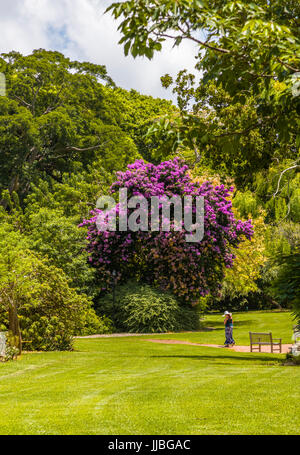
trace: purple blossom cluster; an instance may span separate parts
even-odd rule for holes
[[[101,212],[97,209],[91,212],[92,217],[88,220],[84,220],[81,226],[88,226],[88,243],[89,261],[99,272],[103,291],[110,290],[114,278],[118,284],[134,277],[174,293],[178,298],[191,303],[198,301],[199,297],[219,291],[224,274],[224,268],[233,266],[234,250],[244,238],[251,239],[253,232],[251,220],[246,221],[236,220],[233,213],[230,197],[233,188],[227,189],[222,185],[214,187],[209,181],[202,184],[193,182],[187,165],[178,158],[156,165],[139,160],[127,167],[126,172],[117,172],[117,180],[111,187],[111,194],[117,193],[121,188],[127,188],[128,197],[142,195],[148,199],[152,196],[167,197],[178,196],[204,196],[204,236],[201,242],[189,243],[185,241],[186,230],[176,231],[172,228],[168,233],[161,229],[157,232],[145,231],[111,231],[99,232],[96,225],[97,215]],[[118,216],[120,208],[118,203],[115,210]]]

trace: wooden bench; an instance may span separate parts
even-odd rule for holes
[[[279,347],[279,351],[281,354],[282,350],[282,339],[274,339],[271,332],[267,333],[259,333],[249,332],[250,338],[250,349],[252,353],[256,348],[260,353],[261,351],[261,346],[266,345],[271,346],[271,353],[273,353],[275,348]],[[253,345],[258,345],[256,346]]]

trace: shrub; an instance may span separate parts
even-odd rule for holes
[[[60,304],[55,308],[45,308],[42,302],[39,307],[28,305],[19,309],[19,317],[21,328],[22,338],[24,342],[24,350],[54,351],[52,350],[73,350],[73,344],[74,336],[79,335],[83,336],[94,334],[110,333],[112,328],[111,321],[107,318],[102,318],[96,315],[95,311],[90,306],[90,301],[85,301],[86,297],[74,295],[80,305],[76,308],[71,302],[69,307],[63,309],[64,315],[60,311]]]
[[[76,331],[76,335],[85,336],[95,334],[104,334],[111,333],[113,329],[113,324],[110,318],[106,317],[105,315],[101,317],[96,314],[93,308],[89,308],[82,316],[81,326]]]
[[[60,320],[58,316],[43,316],[30,314],[29,316],[20,318],[22,326],[22,336],[26,343],[23,347],[27,350],[51,351],[56,350],[72,350],[73,346],[73,335],[72,331],[64,322]]]
[[[300,365],[300,355],[297,355],[297,356],[290,353],[289,352],[286,356],[287,361],[289,361],[295,364],[296,365]]]
[[[164,292],[147,284],[141,284],[131,281],[125,285],[121,286],[116,289],[115,307],[113,305],[113,298],[110,293],[98,301],[98,313],[109,315],[113,319],[116,330],[141,333],[159,333],[171,331],[190,330],[196,330],[199,326],[199,316],[196,309],[186,304],[181,304],[172,294]]]
[[[22,335],[23,340],[28,341],[24,346],[26,350],[40,350],[44,351],[61,350],[73,350],[73,340],[75,335],[86,335],[102,333],[109,333],[111,330],[111,324],[109,320],[97,316],[91,305],[91,300],[84,295],[77,294],[75,290],[68,287],[60,288],[59,284],[64,285],[67,283],[57,281],[55,291],[52,287],[54,282],[47,283],[54,299],[49,299],[50,296],[44,294],[41,298],[38,305],[32,305],[27,301],[19,310],[19,316]]]
[[[41,305],[37,308],[29,304],[19,309],[19,317],[21,328],[22,338],[24,342],[24,349],[29,351],[36,350],[40,351],[69,350],[73,350],[73,344],[74,336],[79,335],[83,336],[87,335],[96,334],[110,333],[112,329],[112,322],[107,318],[102,318],[96,315],[95,311],[90,307],[90,303],[81,301],[83,307],[75,309],[73,305],[67,309],[65,314],[69,319],[60,316],[60,311],[59,304],[56,309],[46,308]],[[75,314],[71,314],[73,310]]]
[[[6,342],[4,356],[2,356],[0,357],[0,361],[7,362],[5,361],[13,360],[18,357],[19,352],[18,348],[17,348],[11,344],[8,333],[5,333],[6,337]]]
[[[19,352],[18,348],[17,348],[14,346],[7,345],[5,355],[3,360],[6,361],[13,360],[18,357]]]
[[[74,335],[83,335],[95,333],[106,333],[110,330],[109,321],[98,317],[92,307],[92,300],[84,294],[80,294],[70,286],[70,281],[61,269],[47,263],[47,259],[42,259],[27,249],[25,241],[16,233],[7,233],[0,230],[0,326],[10,330],[10,336],[14,337],[15,346],[21,349],[20,338],[28,343],[23,346],[28,350],[72,350]]]

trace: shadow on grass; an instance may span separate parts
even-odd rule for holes
[[[220,326],[213,327],[209,325],[207,327],[205,326],[201,327],[196,331],[194,332],[210,332],[223,330],[224,332],[224,325],[223,325],[219,327]]]
[[[238,321],[234,321],[234,325],[235,327],[244,326],[246,325],[247,326],[250,328],[252,323],[253,326],[254,325],[256,324],[257,326],[257,322],[254,320],[241,320],[243,321],[236,320]]]
[[[203,360],[212,360],[210,361],[220,360],[220,359],[225,361],[228,359],[235,361],[239,361],[244,360],[252,362],[258,362],[263,363],[267,362],[278,363],[282,363],[283,359],[274,358],[273,356],[265,356],[261,357],[249,355],[250,356],[240,355],[232,355],[225,355],[187,355],[154,355],[149,357],[154,358],[180,358],[184,359]],[[227,362],[221,362],[223,364]],[[232,362],[229,363],[232,364]]]
[[[219,330],[223,329],[224,331],[224,325],[223,321],[219,322],[214,321],[210,320],[205,320],[205,322],[203,324],[203,328],[208,327],[209,327],[214,330]],[[234,320],[234,327],[238,327],[248,325],[250,328],[251,324],[255,323],[255,320],[251,319],[249,320]]]

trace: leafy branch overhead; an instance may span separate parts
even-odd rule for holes
[[[168,40],[178,47],[184,40],[191,40],[195,45],[196,69],[200,74],[200,84],[195,83],[195,76],[181,70],[175,82],[169,74],[162,78],[162,85],[167,88],[173,84],[181,114],[172,118],[163,118],[151,128],[150,132],[177,151],[183,148],[194,150],[196,161],[217,165],[218,171],[229,174],[241,181],[251,182],[254,173],[267,168],[275,160],[289,159],[294,163],[299,156],[300,134],[300,5],[297,0],[252,1],[188,0],[131,0],[112,4],[107,11],[120,21],[119,28],[122,35],[120,43],[124,45],[125,54],[131,53],[135,58],[140,55],[152,58],[155,52],[160,51],[164,42]]]
[[[233,76],[241,73],[248,74],[249,80],[259,78],[281,76],[285,79],[286,69],[295,72],[300,71],[299,54],[299,3],[294,0],[285,2],[277,1],[270,2],[263,0],[256,2],[243,1],[195,0],[142,0],[134,1],[129,1],[113,3],[106,11],[111,11],[116,19],[122,18],[119,28],[123,36],[120,41],[124,48],[126,54],[130,51],[133,56],[142,55],[152,58],[155,51],[161,51],[162,43],[167,39],[173,40],[174,46],[178,46],[184,40],[193,40],[198,46],[200,51],[207,51],[200,65],[204,69],[215,63],[215,70],[220,69],[219,76],[229,87]],[[238,72],[233,71],[238,68]]]

